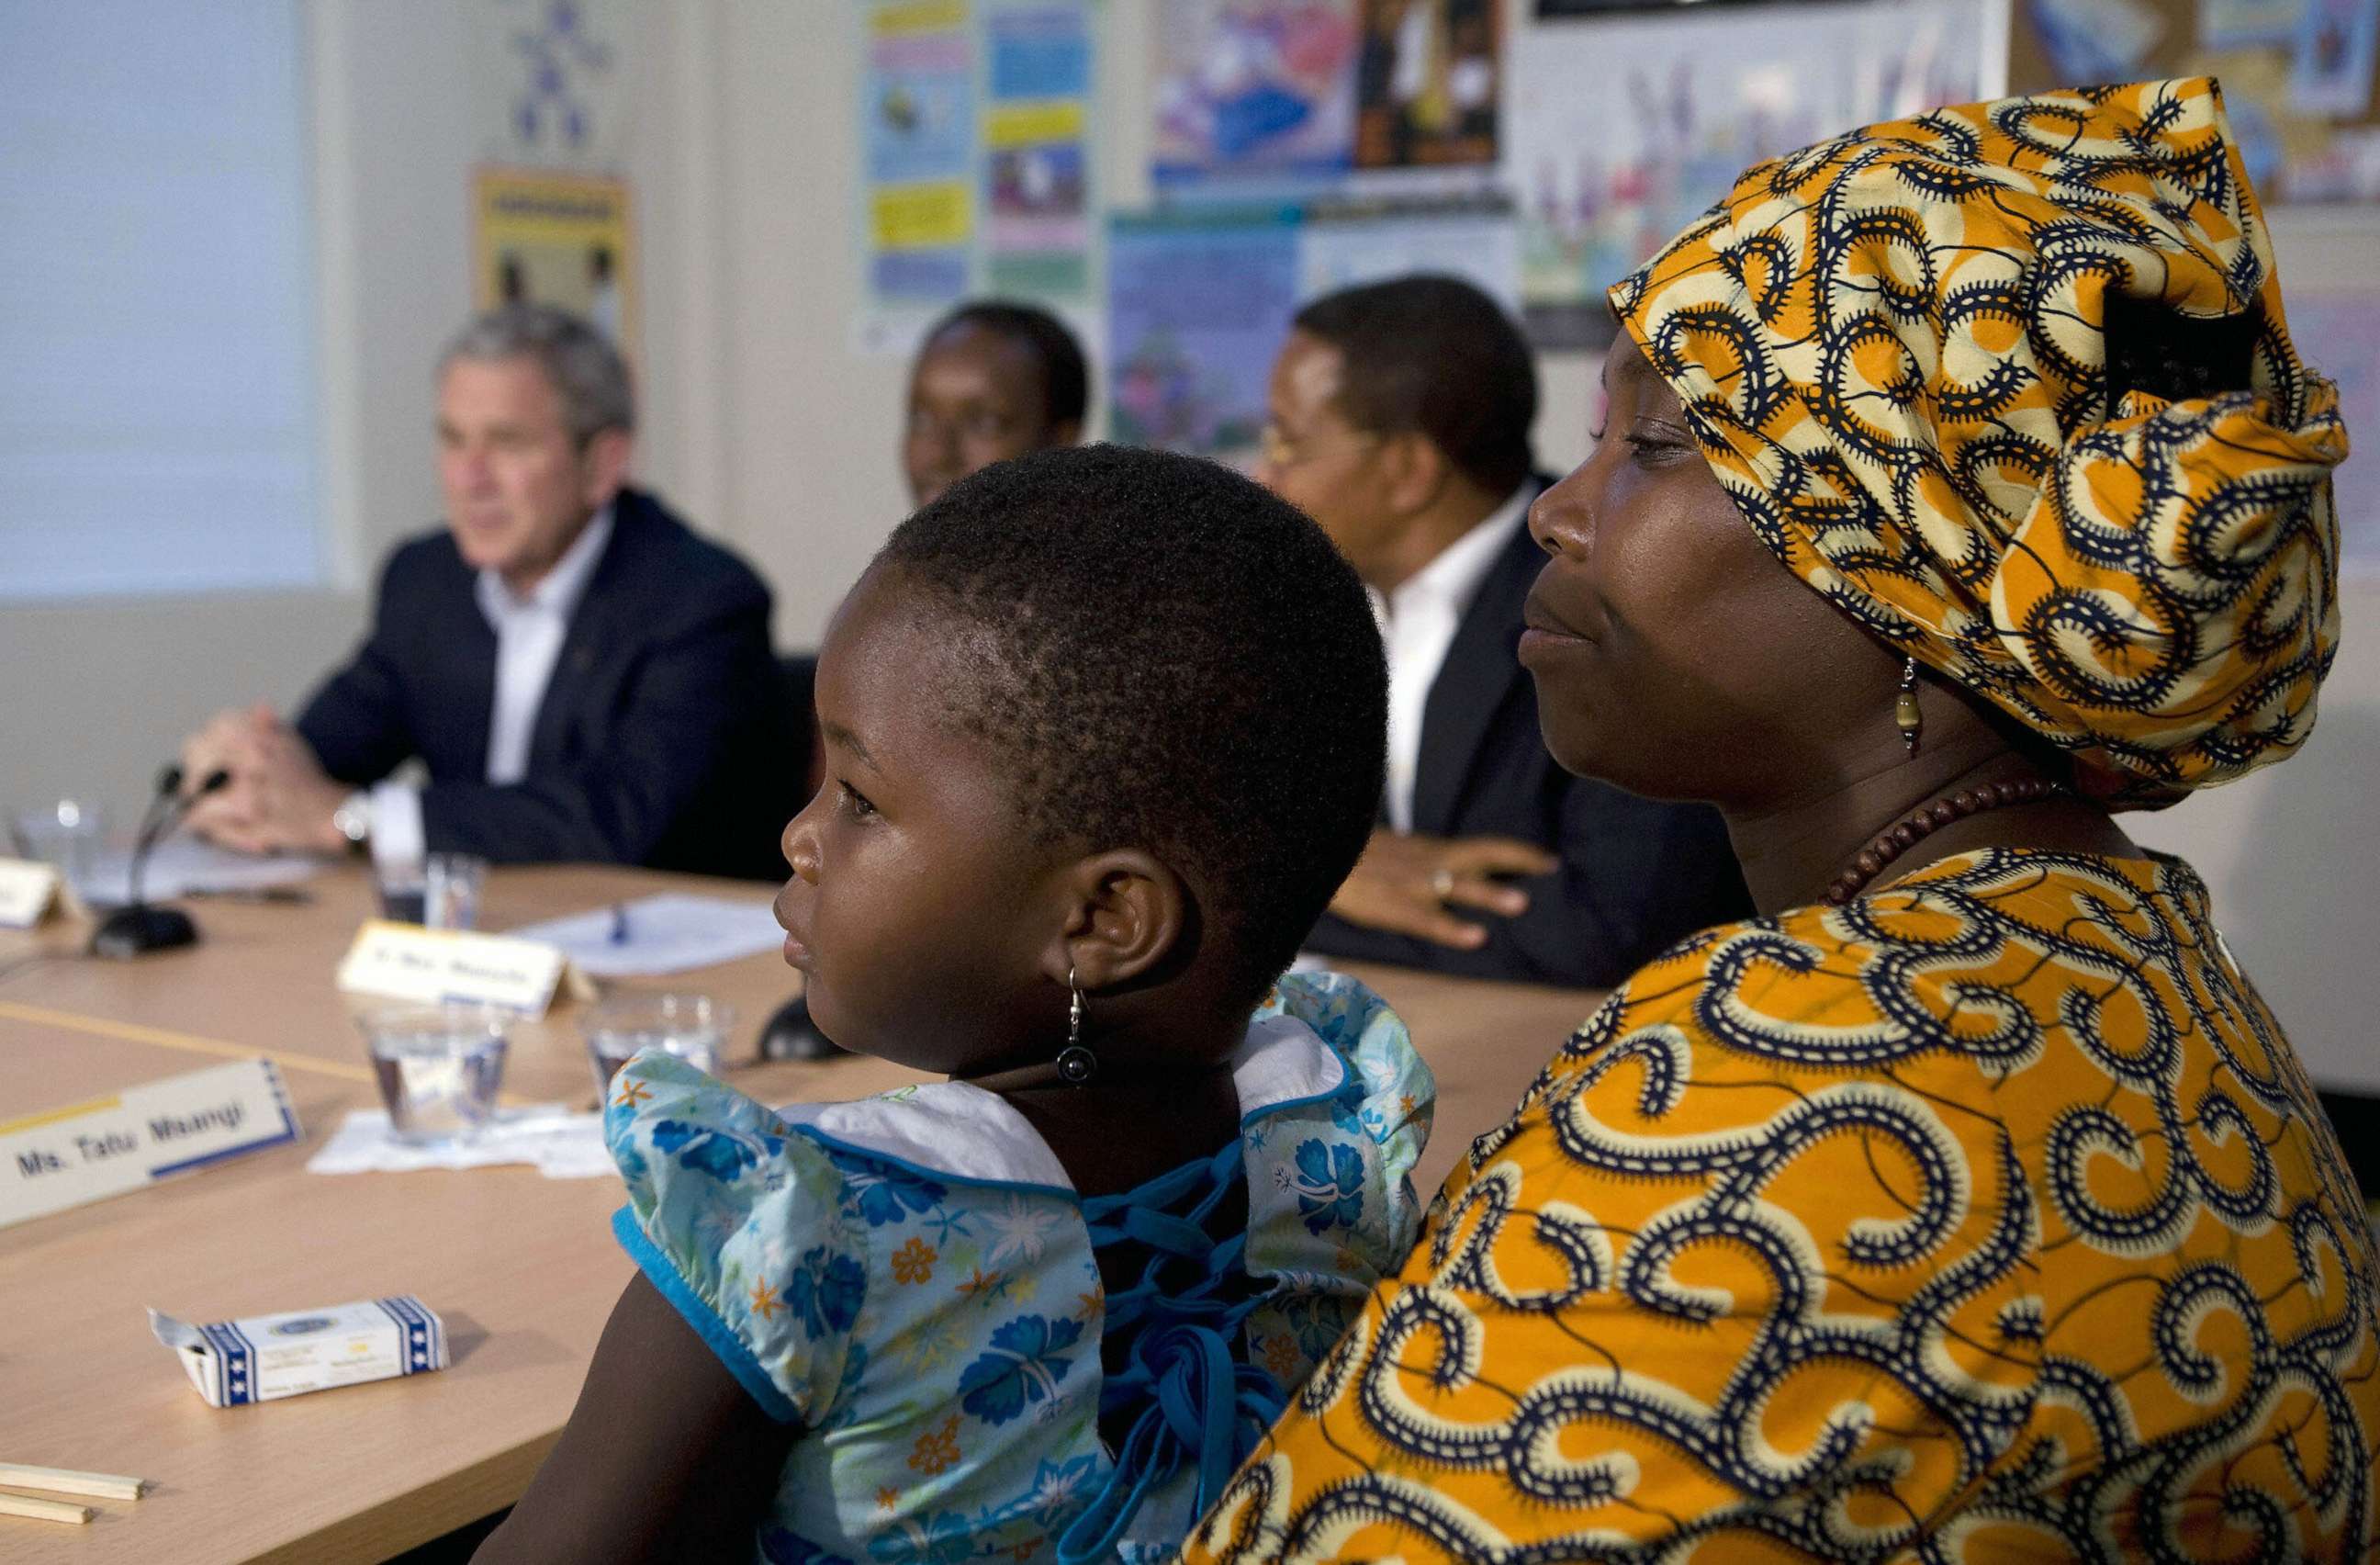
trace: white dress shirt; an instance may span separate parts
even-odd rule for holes
[[[513,785],[525,778],[537,715],[565,642],[570,621],[613,532],[612,508],[600,509],[562,557],[526,594],[515,594],[494,569],[480,570],[475,586],[479,605],[497,636],[497,652],[485,776],[490,784]],[[383,865],[417,862],[424,855],[425,838],[419,789],[414,785],[384,782],[371,789],[371,847],[373,859]]]
[[[1390,825],[1400,833],[1413,831],[1413,812],[1426,703],[1466,610],[1536,495],[1535,484],[1525,483],[1498,508],[1387,595],[1372,593],[1385,644],[1389,672],[1388,766],[1384,802]]]

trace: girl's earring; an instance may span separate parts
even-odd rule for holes
[[[1894,715],[1909,755],[1913,755],[1917,751],[1922,727],[1922,716],[1916,695],[1918,666],[1916,660],[1912,656],[1906,658],[1895,702]]]
[[[1088,1084],[1096,1076],[1099,1065],[1096,1054],[1080,1041],[1084,1009],[1084,996],[1076,983],[1075,970],[1070,965],[1067,982],[1070,992],[1068,1043],[1056,1057],[1056,1067],[1061,1079],[1068,1084],[1078,1088]]]

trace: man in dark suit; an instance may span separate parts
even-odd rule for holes
[[[1381,826],[1307,945],[1318,952],[1485,977],[1597,986],[1612,984],[1681,935],[1752,911],[1720,818],[1706,807],[1657,803],[1562,772],[1545,751],[1533,684],[1515,658],[1524,599],[1543,560],[1526,527],[1527,507],[1547,482],[1533,475],[1529,434],[1538,401],[1534,361],[1517,328],[1490,298],[1456,278],[1415,276],[1340,291],[1303,309],[1273,371],[1260,479],[1317,518],[1377,595],[1390,670],[1390,767]]]
[[[770,592],[740,558],[695,534],[654,497],[625,485],[634,420],[626,371],[616,351],[584,322],[551,307],[510,304],[476,319],[447,350],[439,375],[438,436],[447,528],[399,546],[383,569],[372,630],[352,662],[324,682],[291,726],[263,708],[223,714],[184,747],[188,777],[228,767],[233,786],[199,804],[191,822],[213,838],[249,850],[368,846],[382,862],[457,850],[506,862],[605,861],[758,878],[783,874],[776,837],[799,802],[800,740],[770,645]],[[428,768],[426,786],[390,781],[390,773],[417,756]]]

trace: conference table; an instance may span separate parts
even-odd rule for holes
[[[380,1107],[355,1018],[377,1002],[339,993],[334,973],[373,900],[361,869],[335,864],[307,883],[303,905],[192,903],[204,937],[197,947],[120,963],[80,955],[89,927],[68,921],[0,935],[0,1124],[224,1061],[263,1056],[277,1064],[303,1133],[299,1141],[116,1197],[0,1229],[0,1461],[128,1474],[152,1483],[139,1501],[89,1500],[98,1514],[85,1526],[0,1517],[0,1558],[22,1565],[51,1561],[379,1561],[439,1536],[517,1499],[568,1416],[604,1321],[632,1269],[607,1226],[622,1197],[616,1179],[547,1179],[530,1167],[315,1176],[305,1166],[350,1111]],[[149,1330],[144,1305],[199,1323],[410,1292],[444,1317],[452,1359],[448,1370],[230,1409],[210,1408]],[[1486,983],[1349,963],[1403,1015],[1439,1082],[1436,1131],[1416,1181],[1434,1189],[1473,1138],[1502,1119],[1547,1058],[1599,1000],[1596,993]],[[918,1078],[869,1058],[757,1062],[757,1029],[799,982],[773,952],[667,977],[618,981],[612,989],[699,990],[739,1009],[732,1084],[768,1103],[857,1097]],[[562,866],[493,871],[484,893],[480,926],[496,931],[670,890],[764,902],[765,886],[609,867]],[[578,1002],[558,997],[550,1012],[512,1030],[504,1082],[506,1102],[594,1106]]]

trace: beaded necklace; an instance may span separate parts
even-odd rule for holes
[[[1863,892],[1885,868],[1924,838],[1956,820],[1994,809],[2067,796],[2065,786],[2036,777],[1982,784],[1925,803],[1878,834],[1829,885],[1824,899],[1828,905],[1843,906]]]

